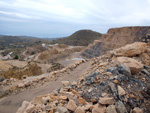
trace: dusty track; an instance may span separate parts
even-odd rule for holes
[[[52,81],[48,83],[46,83],[42,86],[34,89],[28,90],[26,90],[22,92],[15,95],[11,95],[7,97],[0,101],[0,113],[15,113],[19,107],[20,107],[22,102],[26,100],[26,101],[30,101],[36,96],[46,94],[51,92],[55,89],[59,88],[62,84],[61,85],[61,81],[67,80],[72,81],[77,79],[79,75],[83,74],[84,73],[89,69],[90,69],[91,62],[88,62],[81,64],[76,68],[72,71],[68,71],[67,73],[60,73],[62,76],[55,81]]]

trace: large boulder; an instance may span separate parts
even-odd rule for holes
[[[131,56],[129,57],[139,55],[147,50],[147,44],[142,42],[134,42],[136,43],[126,45],[126,46],[120,48],[115,50],[114,51],[115,56],[123,56],[127,57]]]
[[[117,59],[113,62],[117,65],[118,65],[122,64],[130,68],[131,73],[134,74],[139,73],[137,72],[141,71],[142,67],[143,69],[143,64],[140,62],[139,62],[136,60],[132,58],[124,57],[120,57],[116,58]]]

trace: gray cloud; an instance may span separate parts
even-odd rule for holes
[[[79,29],[91,29],[100,32],[105,33],[111,27],[134,26],[142,26],[146,25],[146,26],[150,25],[150,0],[94,0],[10,0],[0,0],[0,34],[21,35],[30,35],[44,37],[54,37],[67,36]]]

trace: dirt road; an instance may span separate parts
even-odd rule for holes
[[[17,109],[21,106],[22,102],[26,100],[27,101],[32,101],[32,100],[35,96],[42,95],[52,92],[53,90],[58,88],[62,85],[61,82],[62,81],[67,80],[72,81],[77,79],[79,75],[83,74],[85,72],[89,69],[90,69],[91,62],[90,61],[88,62],[81,64],[76,68],[72,71],[68,71],[68,73],[61,73],[62,76],[55,81],[50,81],[52,82],[47,83],[44,85],[35,89],[26,90],[20,93],[15,95],[11,95],[7,97],[0,101],[0,113],[16,113]]]
[[[82,53],[80,52],[75,52],[73,53],[68,57],[64,60],[61,60],[57,62],[65,66],[66,67],[68,67],[72,65],[78,61],[83,60],[83,59],[80,54]]]

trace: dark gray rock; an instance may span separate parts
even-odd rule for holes
[[[85,78],[85,82],[88,86],[89,85],[92,83],[91,78],[90,74],[89,76],[88,74]]]
[[[147,88],[147,93],[150,97],[150,84]]]
[[[117,91],[116,87],[114,83],[110,82],[109,85],[109,86],[115,98],[116,96],[117,98]]]
[[[102,81],[99,85],[98,87],[100,88],[105,86],[105,83]]]
[[[131,73],[130,68],[122,64],[120,64],[118,68],[119,73],[122,74],[126,75],[127,76],[131,76]]]
[[[99,75],[99,73],[95,72],[91,75],[91,77],[95,77]]]
[[[150,74],[150,66],[145,66],[144,64],[144,69],[146,69]]]
[[[150,76],[150,73],[145,69],[143,69],[140,71],[148,76]]]
[[[117,113],[128,113],[126,108],[122,102],[121,101],[117,101],[119,102],[116,102],[115,106],[116,106]]]
[[[83,92],[81,95],[82,99],[83,98],[88,102],[90,102],[91,96],[91,94],[86,92]]]
[[[128,103],[131,107],[132,108],[136,107],[137,105],[138,107],[138,103],[135,98],[128,98]]]
[[[101,50],[101,48],[102,42],[98,42],[98,43],[85,50],[85,51],[81,53],[82,56],[88,58],[98,57],[101,53],[102,55]]]
[[[117,78],[119,82],[126,81],[128,81],[129,77],[128,79],[128,76],[122,74],[118,74],[120,75],[117,75]]]
[[[147,86],[147,87],[142,90],[142,96],[147,99],[149,99],[150,97],[150,85]]]
[[[119,73],[117,69],[117,67],[111,67],[107,69],[106,68],[106,72],[110,72],[114,75],[118,75]]]
[[[95,72],[91,75],[86,75],[85,79],[85,83],[88,85],[93,84],[96,76],[98,76],[98,73]]]
[[[5,77],[1,77],[0,79],[0,83],[1,82],[5,80]]]

